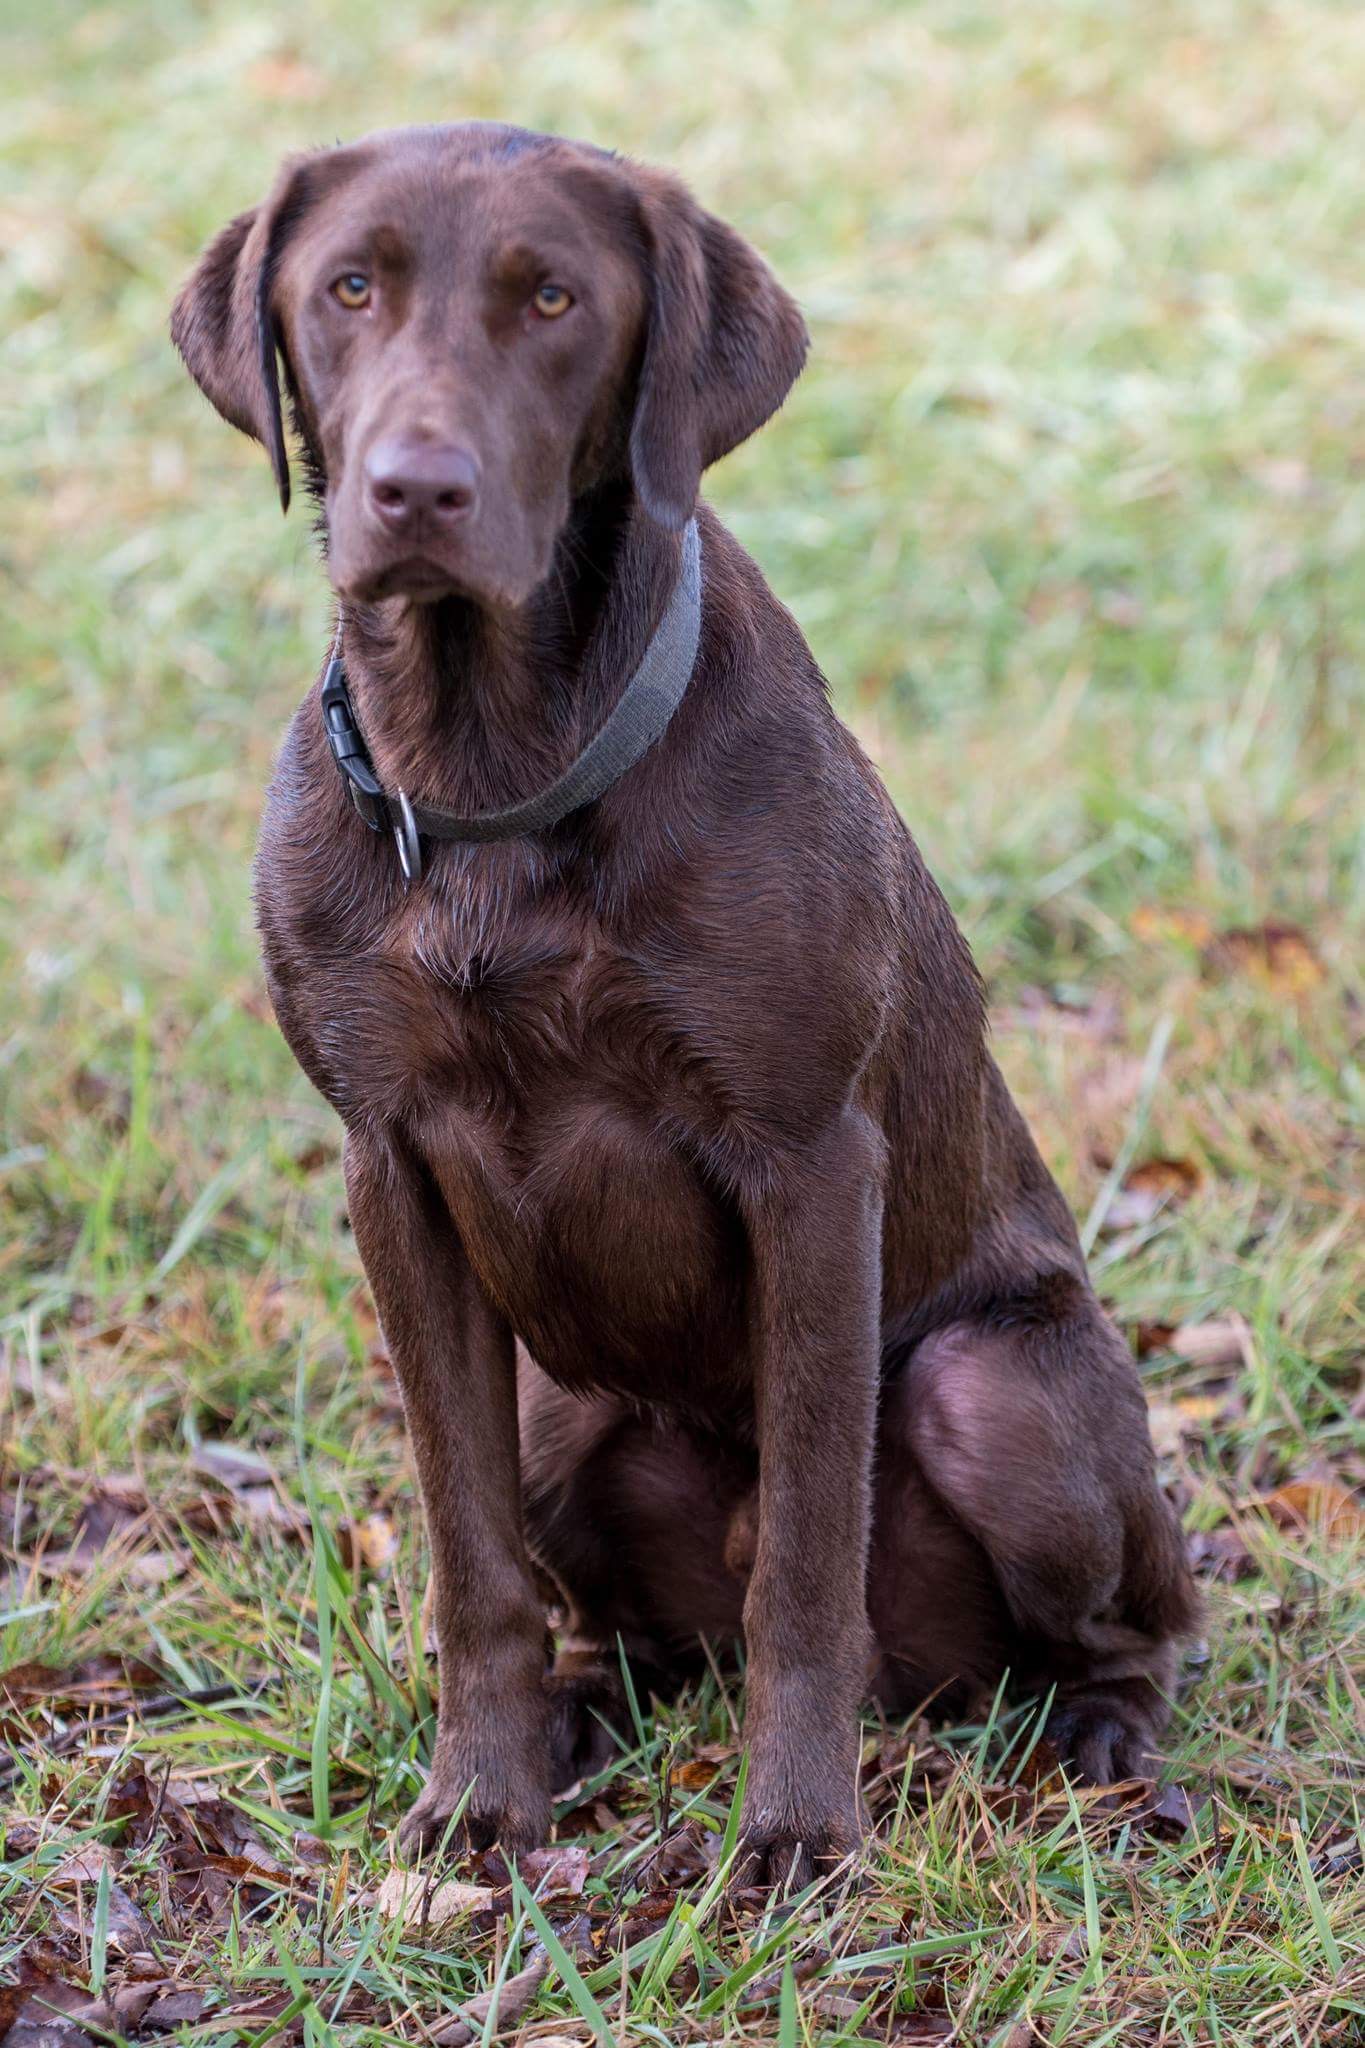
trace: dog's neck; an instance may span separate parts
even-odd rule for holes
[[[458,597],[423,606],[395,600],[345,612],[343,645],[352,695],[379,777],[387,789],[404,788],[412,799],[467,813],[512,803],[545,786],[562,772],[610,712],[644,653],[679,573],[681,541],[648,519],[630,490],[617,487],[580,498],[558,543],[552,571],[523,608],[499,612]]]

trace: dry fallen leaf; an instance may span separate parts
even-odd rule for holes
[[[1142,905],[1131,915],[1130,927],[1136,937],[1147,942],[1178,939],[1197,947],[1205,947],[1213,934],[1209,918],[1201,913],[1168,906]]]
[[[273,1485],[254,1485],[233,1489],[232,1499],[243,1520],[255,1530],[273,1528],[295,1537],[305,1537],[310,1531],[309,1519],[305,1511],[279,1493]]]
[[[482,2038],[490,2015],[496,2007],[496,2030],[500,2035],[517,2026],[537,1996],[549,1969],[549,1958],[537,1943],[525,1968],[506,1979],[496,1993],[491,1990],[466,2002],[456,2015],[430,2029],[430,2039],[440,2048],[464,2048]],[[547,2037],[539,2036],[537,2048],[543,2048]]]
[[[148,1951],[155,1943],[155,1930],[129,1894],[115,1880],[124,1859],[101,1843],[85,1842],[73,1849],[43,1879],[44,1892],[56,1895],[56,1924],[72,1932],[80,1932],[88,1925],[90,1909],[89,1891],[104,1877],[108,1884],[106,1929],[111,1947],[125,1954]],[[63,1895],[71,1895],[72,1905],[63,1901]]]
[[[407,1927],[437,1927],[491,1905],[496,1893],[491,1888],[452,1880],[434,1884],[429,1874],[401,1869],[392,1869],[378,1887],[374,1900],[385,1919],[399,1920]]]
[[[140,1658],[101,1653],[68,1667],[57,1667],[30,1660],[0,1672],[0,1697],[16,1707],[40,1706],[53,1714],[66,1715],[91,1706],[103,1707],[114,1704],[130,1693],[159,1691],[165,1682],[164,1674]]]
[[[356,1521],[344,1523],[338,1531],[338,1547],[342,1561],[348,1571],[355,1572],[362,1568],[371,1571],[380,1571],[392,1563],[399,1550],[399,1536],[392,1520],[386,1513],[375,1511]]]
[[[75,1537],[69,1545],[45,1547],[33,1560],[35,1570],[47,1577],[80,1577],[107,1565],[117,1555],[120,1573],[137,1583],[156,1585],[182,1568],[186,1559],[174,1552],[149,1546],[154,1520],[144,1487],[134,1475],[115,1473],[96,1478],[80,1507]]]
[[[1249,1326],[1241,1315],[1234,1313],[1226,1317],[1179,1325],[1171,1335],[1169,1347],[1179,1357],[1199,1367],[1210,1369],[1248,1362],[1251,1340]]]
[[[1144,1359],[1154,1354],[1169,1350],[1175,1333],[1175,1325],[1149,1319],[1141,1319],[1128,1326],[1128,1334],[1138,1359]]]
[[[1249,1507],[1267,1515],[1280,1528],[1295,1532],[1313,1529],[1335,1540],[1348,1540],[1365,1532],[1365,1514],[1355,1496],[1345,1487],[1332,1480],[1308,1479],[1290,1482],[1248,1503]]]
[[[1238,1528],[1229,1524],[1210,1530],[1193,1532],[1187,1542],[1187,1554],[1191,1570],[1198,1576],[1211,1580],[1232,1583],[1255,1575],[1258,1566]]]
[[[1151,1399],[1148,1404],[1149,1429],[1157,1455],[1170,1456],[1176,1453],[1184,1441],[1202,1439],[1208,1425],[1226,1412],[1227,1403],[1221,1398],[1214,1396],[1189,1396],[1173,1399]]]
[[[1169,1782],[1149,1787],[1136,1818],[1146,1833],[1168,1840],[1178,1840],[1194,1828],[1196,1816],[1196,1803],[1187,1789],[1179,1783]]]
[[[1325,969],[1308,935],[1298,926],[1279,920],[1268,920],[1259,926],[1229,929],[1216,935],[1203,951],[1207,968],[1220,975],[1245,977],[1276,994],[1297,995],[1316,989],[1324,981]]]
[[[703,1790],[713,1783],[721,1767],[718,1763],[701,1758],[693,1758],[672,1767],[669,1774],[671,1785],[685,1791]]]
[[[106,2034],[115,2030],[115,2013],[105,2001],[90,1991],[27,1966],[22,1962],[20,1983],[3,1989],[4,2017],[7,2023],[3,2036],[3,2048],[90,2048],[91,2034],[87,2028]]]
[[[263,1456],[237,1443],[205,1440],[196,1448],[192,1462],[195,1470],[222,1483],[234,1491],[275,1484],[273,1470]]]
[[[1162,1210],[1189,1198],[1203,1183],[1202,1169],[1189,1158],[1152,1157],[1133,1166],[1125,1176],[1121,1186],[1112,1199],[1105,1217],[1105,1228],[1109,1231],[1128,1230],[1148,1223]]]
[[[183,2025],[193,2025],[200,2019],[207,2001],[207,1990],[169,1985],[154,1999],[144,2013],[143,2022],[148,2031],[159,2033],[172,2033]]]
[[[586,1846],[574,1843],[561,1843],[524,1853],[519,1860],[520,1873],[527,1886],[539,1897],[554,1895],[582,1895],[592,1859]]]
[[[336,1151],[334,1146],[324,1141],[318,1141],[306,1147],[295,1156],[294,1165],[302,1173],[311,1174],[332,1163],[336,1158]]]
[[[96,1884],[103,1872],[108,1871],[111,1877],[118,1866],[118,1860],[107,1846],[96,1842],[85,1842],[69,1852],[47,1875],[46,1883],[57,1888],[79,1884]]]

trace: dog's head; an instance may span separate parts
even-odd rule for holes
[[[692,514],[702,471],[754,431],[779,405],[802,366],[807,338],[797,307],[738,234],[698,207],[678,181],[585,146],[508,128],[474,123],[394,132],[287,162],[265,203],[231,222],[209,247],[174,305],[172,335],[191,373],[224,418],[265,444],[286,509],[291,487],[277,371],[282,363],[298,432],[324,506],[331,580],[345,598],[429,600],[453,592],[497,608],[522,604],[546,576],[575,496],[614,477],[628,478],[651,516],[676,529]]]

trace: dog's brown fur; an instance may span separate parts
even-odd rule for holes
[[[896,1710],[1016,1678],[1059,1689],[1052,1730],[1082,1770],[1100,1781],[1142,1767],[1193,1609],[1176,1523],[1159,1493],[1135,1368],[1091,1292],[1072,1222],[987,1052],[981,992],[964,942],[872,768],[839,722],[799,631],[733,537],[702,507],[703,623],[694,678],[666,736],[606,797],[540,837],[484,846],[431,845],[422,886],[405,895],[392,845],[353,814],[326,750],[315,692],[292,723],[268,802],[257,880],[271,996],[291,1047],[345,1122],[349,1213],[402,1385],[431,1532],[440,1659],[439,1730],[429,1783],[405,1825],[409,1844],[433,1840],[472,1780],[467,1835],[522,1848],[546,1833],[552,1771],[581,1763],[615,1634],[656,1667],[676,1664],[700,1631],[748,1641],[748,1868],[778,1879],[857,1843],[856,1708],[868,1682]],[[388,135],[287,165],[271,199],[218,237],[178,300],[172,328],[191,371],[224,415],[265,443],[288,495],[273,356],[277,347],[325,525],[354,698],[385,784],[465,812],[521,798],[560,773],[610,707],[662,614],[703,469],[763,422],[798,375],[806,340],[797,310],[752,250],[667,177],[555,139],[477,125]],[[478,481],[460,516],[390,532],[366,492],[378,436],[394,437]],[[566,1652],[548,1676],[537,1566],[552,1576],[571,1618]],[[344,311],[330,284],[353,270],[370,281],[363,311]],[[532,296],[547,280],[571,291],[572,310],[547,323]]]

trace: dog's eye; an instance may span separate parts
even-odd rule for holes
[[[554,283],[544,283],[534,293],[533,303],[536,311],[542,317],[552,319],[559,317],[571,307],[573,299],[566,289]]]
[[[371,290],[368,278],[360,273],[348,273],[338,278],[331,287],[333,295],[342,306],[349,310],[362,310],[370,303]]]

